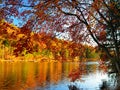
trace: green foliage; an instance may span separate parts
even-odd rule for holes
[[[85,45],[85,58],[89,58],[87,59],[92,58],[97,58],[98,60],[99,56],[99,52],[96,52],[96,49],[93,47],[92,47]]]
[[[6,47],[10,46],[10,44],[8,40],[3,40],[2,44],[5,46],[8,46]]]

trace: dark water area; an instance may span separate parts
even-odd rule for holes
[[[24,62],[0,62],[0,90],[67,90],[71,89],[69,87],[70,85],[74,85],[81,90],[100,90],[100,88],[105,80],[111,89],[109,90],[115,90],[115,86],[116,87],[114,75],[110,77],[112,77],[112,80],[107,73],[100,69],[99,68],[99,64],[96,62],[88,62],[81,66],[82,65],[78,62],[63,62],[65,63],[59,62],[26,62],[22,61]],[[73,82],[71,82],[71,78],[68,76],[74,71],[79,69],[82,68],[80,72],[80,76]]]

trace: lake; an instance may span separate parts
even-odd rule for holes
[[[96,62],[91,63],[91,62],[86,63],[81,65],[79,62],[41,62],[30,62],[21,61],[17,62],[0,62],[0,90],[69,90],[69,88],[67,88],[71,85],[74,85],[80,89],[81,90],[99,90],[100,85],[102,85],[103,80],[108,81],[109,79],[107,73],[100,69],[99,68],[99,64]],[[69,77],[72,72],[79,69],[81,69],[80,74],[78,79],[77,79],[73,82],[71,81],[71,77]]]

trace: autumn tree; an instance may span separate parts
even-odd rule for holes
[[[53,37],[57,35],[57,37],[61,36],[63,37],[67,35],[68,36],[66,38],[73,41],[77,43],[84,42],[91,42],[91,38],[95,42],[96,42],[99,47],[100,48],[104,51],[111,61],[112,64],[115,65],[115,69],[119,72],[120,72],[120,1],[118,0],[42,0],[38,1],[34,0],[25,0],[27,1],[21,0],[5,0],[1,5],[0,14],[0,19],[2,19],[3,18],[10,22],[13,17],[19,18],[19,19],[24,21],[25,22],[21,24],[21,28],[23,24],[28,28],[36,32],[43,32],[51,34]],[[66,35],[62,35],[65,34],[67,34]]]

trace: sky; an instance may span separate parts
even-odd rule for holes
[[[22,27],[24,24],[25,23],[21,20],[14,17],[13,18],[13,24],[18,27]]]
[[[13,24],[18,27],[22,27],[25,23],[25,21],[23,21],[23,20],[13,16],[8,17],[13,20],[12,24]],[[5,7],[6,7],[5,2],[7,0],[0,0],[0,8]],[[24,10],[28,10],[32,8],[23,7],[21,8],[19,8],[18,11],[21,12]],[[25,3],[24,4],[28,5],[26,4],[28,4],[28,0],[23,0],[21,1]],[[7,21],[11,23],[11,22],[12,21],[8,21],[7,19]],[[26,16],[29,17],[29,16],[30,15]]]

